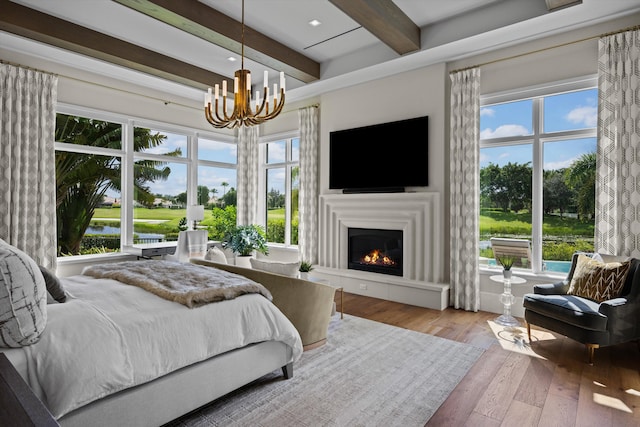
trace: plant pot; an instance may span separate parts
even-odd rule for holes
[[[237,255],[236,254],[235,261],[235,265],[240,267],[247,268],[252,268],[250,260],[252,256],[250,255],[245,256]]]
[[[512,275],[512,271],[510,270],[503,270],[503,275],[504,279],[511,279]]]
[[[309,280],[309,272],[299,272],[299,278],[305,280]]]

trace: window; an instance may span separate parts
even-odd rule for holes
[[[185,228],[186,222],[181,222],[185,214],[188,201],[188,139],[186,135],[142,127],[134,127],[133,150],[133,243],[149,243],[161,241],[176,241],[181,228]]]
[[[589,78],[519,91],[515,94],[501,94],[483,97],[481,104],[480,131],[480,259],[491,264],[495,262],[490,243],[491,237],[525,239],[531,242],[530,268],[535,272],[545,271],[567,272],[572,254],[577,250],[593,251],[595,204],[595,170],[596,148],[597,92],[595,79]]]
[[[260,206],[264,206],[264,215],[268,242],[289,245],[298,245],[298,204],[299,182],[299,137],[289,137],[265,142],[261,146],[261,158],[263,159],[264,177],[263,193],[264,197]]]
[[[178,231],[186,228],[186,206],[190,204],[204,204],[207,208],[202,225],[210,228],[210,237],[219,240],[229,224],[235,225],[236,144],[230,136],[200,135],[193,131],[159,123],[149,124],[112,114],[60,104],[56,120],[56,171],[59,256],[119,251],[124,244],[177,240]],[[223,218],[225,224],[216,224],[216,218]],[[225,210],[222,214],[215,210]]]
[[[210,240],[223,240],[226,230],[236,225],[237,183],[237,175],[236,171],[237,159],[237,145],[233,143],[205,138],[198,138],[198,174],[197,178],[198,192],[198,204],[205,205],[205,211],[212,210],[211,218],[205,218],[202,224],[208,227]],[[208,193],[208,198],[205,203],[205,199]]]

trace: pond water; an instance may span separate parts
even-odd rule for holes
[[[108,226],[89,226],[85,232],[85,235],[93,235],[100,234],[115,235],[120,236],[120,227]],[[156,233],[141,233],[137,232],[136,234],[139,238],[144,239],[164,239],[165,235]]]
[[[544,271],[560,273],[568,273],[570,269],[571,265],[571,261],[559,261],[546,260],[544,263]],[[497,262],[493,259],[489,259],[486,263],[490,266],[497,266]]]

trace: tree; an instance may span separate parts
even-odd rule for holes
[[[115,190],[121,193],[121,162],[119,157],[105,155],[68,152],[59,150],[56,154],[56,201],[58,242],[59,254],[78,254],[83,236],[93,216],[96,207],[99,206],[108,190]],[[120,124],[61,114],[56,114],[55,141],[72,144],[114,149],[121,149],[122,128]],[[147,183],[167,178],[171,171],[162,161],[141,160],[134,163],[134,199],[145,206],[151,206],[155,196],[150,193]],[[134,151],[141,151],[161,145],[166,136],[158,133],[152,134],[149,129],[135,128],[133,141]],[[168,155],[180,155],[180,151],[176,150]]]
[[[270,209],[280,208],[284,206],[285,196],[275,189],[273,188],[267,193],[267,208]]]
[[[215,207],[212,210],[212,219],[213,217],[212,225],[208,227],[209,234],[209,238],[215,240],[223,240],[229,230],[233,229],[236,225],[237,217],[237,213],[236,206],[228,205],[223,208]]]
[[[227,188],[230,184],[227,182],[222,182],[221,185],[223,188],[223,199],[226,194],[226,186]]]
[[[508,162],[502,169],[503,181],[507,190],[507,197],[509,200],[509,208],[516,212],[525,209],[531,209],[532,199],[532,170],[530,162],[522,164]]]
[[[548,214],[558,210],[560,213],[561,217],[570,205],[568,201],[573,199],[573,193],[566,183],[565,178],[565,169],[560,170],[544,171],[543,198],[544,212]]]
[[[524,164],[512,163],[510,162],[502,167],[491,163],[480,170],[480,189],[481,201],[484,206],[495,207],[501,208],[504,211],[512,210],[516,211],[531,207],[531,190],[532,170],[529,162]]]
[[[231,187],[230,190],[223,195],[222,199],[224,206],[236,206],[237,204],[237,193],[235,189],[236,188]]]
[[[577,204],[579,217],[586,218],[595,218],[595,195],[596,173],[596,153],[593,152],[584,154],[572,163],[572,165],[568,168],[566,176],[569,186],[574,190]]]
[[[208,187],[204,186],[198,185],[197,190],[197,204],[200,205],[207,205],[209,200],[209,191]]]

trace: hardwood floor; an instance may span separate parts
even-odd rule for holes
[[[587,354],[584,345],[532,325],[533,345],[529,347],[525,327],[522,328],[524,341],[514,341],[514,335],[503,330],[492,322],[496,313],[480,312],[475,313],[448,308],[444,312],[346,293],[344,297],[345,313],[481,347],[485,350],[484,354],[429,421],[426,426],[503,426],[507,427],[550,426],[572,427],[595,426],[601,427],[640,426],[640,346],[634,343],[596,349],[594,366],[587,365]],[[337,296],[338,309],[341,300]]]

